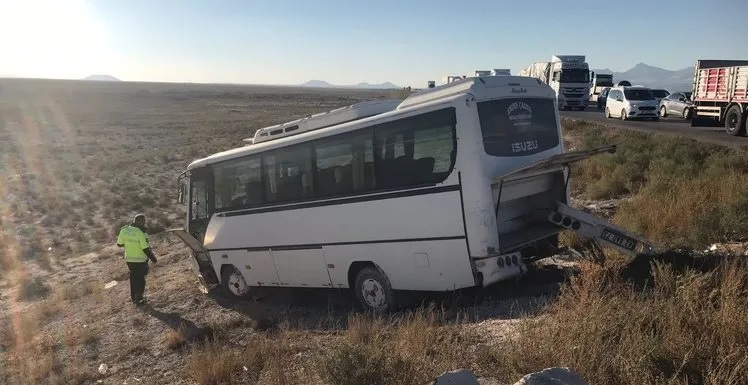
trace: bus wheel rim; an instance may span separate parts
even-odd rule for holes
[[[243,277],[240,273],[235,271],[231,275],[229,279],[229,287],[233,294],[237,295],[241,295],[245,294],[247,290],[247,286],[246,282]]]
[[[362,285],[361,291],[362,289],[363,298],[367,305],[375,309],[379,308],[385,305],[386,301],[386,297],[385,293],[384,288],[377,280],[369,278],[365,280]]]

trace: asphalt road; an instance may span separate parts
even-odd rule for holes
[[[606,119],[603,113],[593,108],[585,111],[561,111],[561,116],[568,118],[599,122],[604,123],[608,126],[627,129],[644,132],[649,132],[660,133],[668,135],[683,136],[690,137],[703,142],[735,147],[739,147],[748,146],[748,137],[735,137],[728,134],[720,127],[690,127],[690,121],[674,117],[663,119],[657,122],[649,121],[623,121],[619,119]]]

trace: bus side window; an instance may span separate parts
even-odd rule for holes
[[[456,151],[456,146],[454,138],[454,113],[450,111],[436,111],[430,113],[399,121],[382,125],[376,131],[378,149],[377,153],[380,157],[380,166],[377,171],[378,177],[378,188],[386,188],[412,186],[428,183],[435,183],[443,181],[448,175],[454,162]]]
[[[321,196],[343,194],[374,188],[374,171],[372,138],[370,134],[358,134],[352,137],[348,136],[339,139],[319,141],[315,146],[317,177],[317,193]]]
[[[268,202],[277,202],[298,200],[313,195],[313,177],[311,157],[311,146],[306,144],[275,150],[263,156],[264,171],[266,187],[266,197]]]
[[[224,210],[256,205],[263,203],[263,197],[261,189],[260,156],[254,156],[252,157],[236,159],[217,164],[213,167],[214,171],[214,178],[215,204],[217,210]]]
[[[452,125],[444,125],[444,126],[415,131],[413,157],[415,160],[420,161],[423,167],[420,171],[430,175],[426,175],[427,180],[433,177],[438,179],[440,175],[446,176],[450,171],[456,154],[456,149],[453,145]]]
[[[376,184],[374,169],[374,158],[373,141],[371,135],[367,135],[363,140],[353,142],[352,155],[352,173],[353,191],[360,191],[374,188]]]

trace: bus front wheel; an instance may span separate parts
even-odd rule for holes
[[[222,268],[221,281],[224,292],[234,298],[244,298],[249,294],[250,288],[242,274],[234,265],[227,265]]]
[[[363,307],[366,311],[376,314],[385,314],[395,309],[394,297],[394,293],[386,276],[380,269],[370,266],[368,266],[361,269],[358,273],[355,280],[355,288],[356,296]]]

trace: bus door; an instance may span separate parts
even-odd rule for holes
[[[193,170],[190,175],[189,208],[189,220],[188,227],[189,233],[198,240],[202,245],[208,225],[213,212],[212,172],[210,168],[205,167]]]
[[[207,292],[210,285],[219,283],[208,252],[203,245],[203,241],[210,217],[213,211],[212,196],[211,188],[212,184],[211,174],[206,167],[189,172],[188,184],[184,184],[184,178],[186,174],[180,175],[179,182],[179,203],[184,203],[186,197],[188,205],[187,210],[187,229],[170,229],[169,232],[177,236],[191,251],[193,268],[197,273],[203,291]]]
[[[193,269],[197,272],[202,291],[207,293],[210,285],[214,285],[219,283],[208,252],[199,241],[198,241],[189,233],[182,229],[170,229],[169,232],[175,235],[182,240],[185,245],[189,247],[193,258],[190,259]]]

